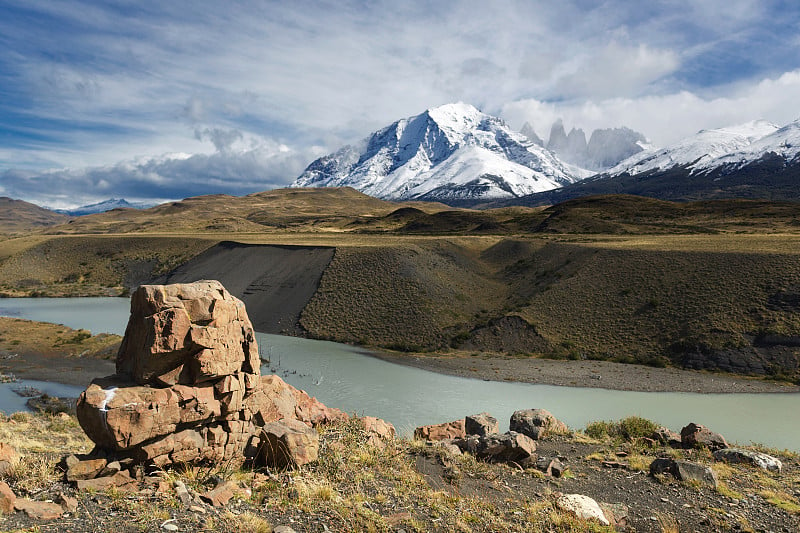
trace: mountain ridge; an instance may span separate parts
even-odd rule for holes
[[[708,199],[741,198],[800,201],[800,190],[797,186],[800,181],[800,119],[781,127],[763,120],[755,120],[737,126],[704,130],[664,148],[644,151],[627,159],[608,171],[558,189],[511,200],[483,204],[484,208],[510,205],[522,205],[533,206],[557,204],[577,197],[608,194],[632,194],[673,201],[687,201]]]

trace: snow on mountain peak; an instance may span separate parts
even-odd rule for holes
[[[291,187],[349,186],[376,197],[388,199],[465,200],[512,197],[548,190],[576,181],[588,174],[563,163],[551,152],[537,145],[521,134],[512,130],[500,119],[483,113],[471,105],[459,102],[428,109],[422,114],[399,120],[371,135],[355,146],[347,146],[334,153],[312,162]]]
[[[632,174],[665,170],[679,166],[685,166],[693,171],[698,171],[717,166],[720,159],[743,150],[762,139],[773,134],[780,128],[766,120],[755,120],[743,124],[721,128],[702,130],[696,134],[664,148],[647,150],[634,155],[607,171],[608,175]]]
[[[461,102],[444,105],[428,109],[427,113],[443,130],[462,135],[476,128],[480,123],[487,116],[471,105]]]

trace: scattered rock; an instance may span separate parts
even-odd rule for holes
[[[782,470],[782,463],[779,459],[767,454],[754,451],[736,448],[725,448],[717,451],[713,454],[715,460],[730,463],[747,463],[758,467],[768,471],[772,471],[780,473]]]
[[[134,491],[138,488],[136,482],[127,471],[120,471],[112,476],[76,481],[77,490],[92,490],[99,491],[108,489],[114,487],[122,491]]]
[[[620,503],[614,503],[598,502],[600,507],[610,524],[616,528],[624,528],[628,526],[629,522],[629,517],[630,511],[627,505]]]
[[[462,438],[466,436],[464,418],[454,421],[441,424],[417,427],[414,432],[414,439],[432,441],[439,441],[451,439]]]
[[[515,431],[523,434],[535,440],[554,434],[563,434],[568,432],[567,426],[548,411],[544,409],[527,409],[517,411],[512,414],[509,427],[510,431]]]
[[[164,521],[160,526],[160,528],[165,530],[166,531],[179,531],[179,526],[175,523],[177,519],[171,519]]]
[[[79,507],[79,503],[77,499],[61,492],[55,500],[55,503],[57,503],[62,507],[63,511],[71,513],[76,511]]]
[[[9,514],[14,511],[17,498],[11,488],[4,482],[0,482],[0,513],[5,514]]]
[[[383,448],[386,442],[392,440],[396,437],[396,430],[392,424],[376,417],[366,416],[360,418],[364,425],[365,430],[367,434],[367,444]]]
[[[296,420],[282,420],[278,422],[267,423],[262,429],[258,463],[273,468],[284,468],[303,465],[316,460],[318,456],[319,444],[319,436],[315,430]]]
[[[17,499],[15,503],[15,509],[22,511],[31,518],[39,520],[52,520],[60,518],[64,512],[61,506],[55,503],[51,502],[36,501],[28,499]]]
[[[289,526],[281,525],[280,525],[273,528],[273,533],[296,533],[294,529]]]
[[[489,413],[485,412],[465,417],[464,424],[466,436],[467,435],[487,436],[499,433],[499,427],[497,419],[491,416]]]
[[[683,481],[696,481],[709,486],[716,488],[718,483],[717,477],[711,468],[703,465],[687,461],[677,460],[666,458],[658,458],[653,461],[650,466],[650,475],[663,474],[670,474],[677,479]]]
[[[605,516],[599,504],[591,497],[579,494],[567,494],[558,496],[555,503],[557,507],[562,510],[570,513],[583,520],[596,520],[603,525],[610,525],[609,521]]]
[[[557,458],[553,459],[544,457],[538,457],[536,464],[537,469],[552,477],[559,478],[563,474],[567,467]]]
[[[221,507],[227,504],[236,494],[239,490],[239,486],[231,480],[220,482],[214,489],[201,495],[200,498],[204,501],[215,507]]]
[[[683,443],[679,434],[665,427],[660,427],[655,430],[651,438],[658,443],[676,448],[682,447]]]
[[[723,436],[710,430],[704,426],[694,423],[690,423],[682,429],[680,435],[683,448],[691,448],[706,447],[712,450],[716,450],[729,447]]]
[[[471,435],[463,439],[455,439],[454,443],[463,452],[469,453],[480,459],[495,462],[513,462],[524,467],[536,458],[536,443],[530,438],[522,434],[514,432],[505,432],[507,433],[483,436]]]
[[[66,472],[66,480],[72,482],[82,480],[92,479],[98,476],[107,466],[107,460],[103,458],[88,459],[80,459],[74,456],[76,460],[72,460],[68,461],[68,468]]]

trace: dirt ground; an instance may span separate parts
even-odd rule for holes
[[[464,356],[387,353],[374,353],[376,357],[396,363],[450,375],[496,381],[511,381],[562,386],[602,388],[614,390],[653,392],[747,393],[800,392],[800,387],[790,384],[740,376],[706,372],[589,360],[557,360],[503,356]]]

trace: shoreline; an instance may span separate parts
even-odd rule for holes
[[[765,394],[785,394],[800,393],[800,386],[749,377],[672,368],[657,368],[648,366],[589,360],[579,361],[513,357],[509,356],[473,357],[464,356],[390,353],[364,348],[362,354],[388,362],[445,375],[488,381],[525,383],[565,387],[596,388],[610,390],[644,392],[674,392],[708,394],[742,393]],[[10,359],[6,350],[0,350],[0,372],[12,372],[17,378],[52,382],[70,385],[87,385],[95,378],[112,374],[116,371],[114,361],[89,357],[73,357],[57,354],[25,351]]]
[[[491,381],[512,382],[569,387],[596,388],[611,390],[643,392],[675,392],[709,394],[728,393],[755,393],[759,394],[778,393],[800,393],[800,386],[745,376],[739,376],[673,368],[658,368],[641,365],[589,360],[558,360],[504,356],[479,356],[475,357],[446,355],[409,354],[369,351],[369,355],[385,361],[447,375]]]

